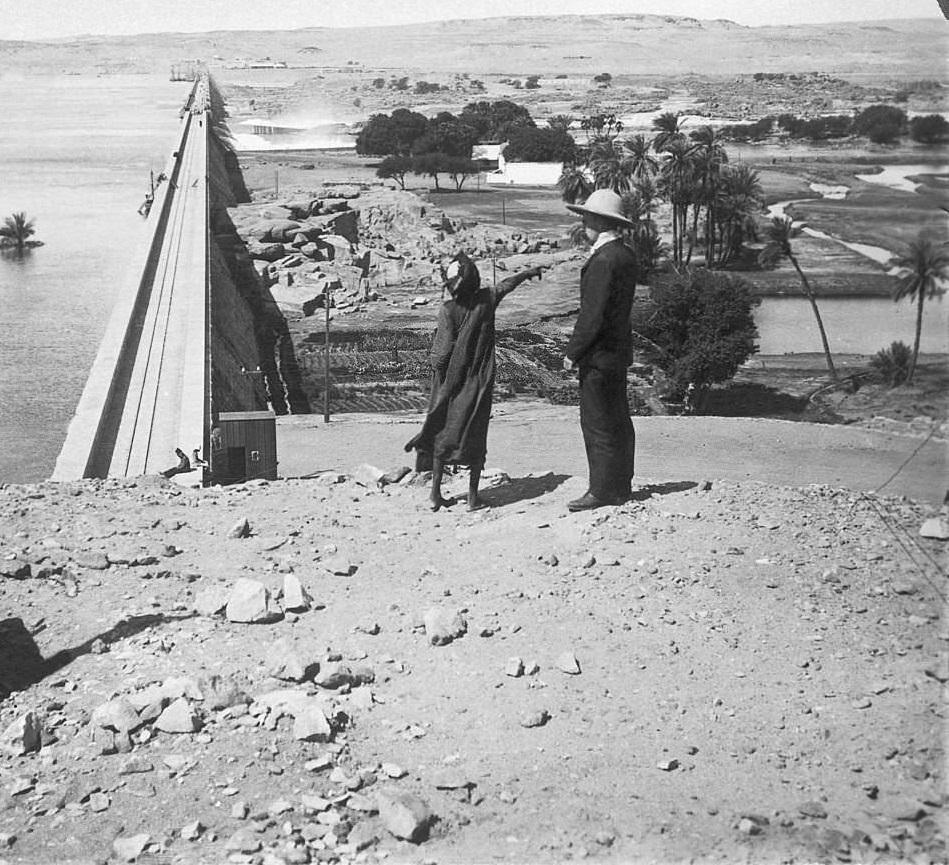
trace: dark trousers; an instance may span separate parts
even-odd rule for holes
[[[625,499],[629,494],[634,470],[635,434],[630,415],[626,387],[626,368],[603,370],[593,367],[580,367],[580,420],[589,468],[589,492],[603,500]]]

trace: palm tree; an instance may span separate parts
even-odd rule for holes
[[[945,243],[937,243],[933,238],[922,235],[910,244],[908,254],[898,259],[897,266],[905,271],[893,294],[894,301],[898,301],[905,297],[916,300],[917,310],[914,347],[906,383],[911,383],[916,369],[920,344],[924,304],[926,298],[932,298],[944,292],[945,288],[941,283],[946,280],[949,269],[949,246]]]
[[[658,133],[653,141],[653,147],[658,152],[664,150],[669,141],[684,137],[680,124],[680,120],[679,115],[669,112],[665,112],[652,119],[652,123],[653,127]]]
[[[27,218],[25,212],[16,212],[5,218],[4,223],[0,228],[0,237],[15,245],[17,252],[23,251],[29,237],[35,233],[34,220]]]
[[[726,266],[732,258],[740,253],[742,245],[746,239],[755,239],[757,230],[755,215],[762,209],[763,193],[757,172],[746,164],[730,165],[721,166],[717,180],[718,184],[713,205],[717,229],[718,252],[716,265]],[[713,237],[717,236],[713,228]]]
[[[547,122],[548,128],[554,129],[558,129],[562,131],[567,132],[575,119],[572,115],[559,114],[548,118]]]
[[[694,141],[697,148],[696,164],[700,185],[700,204],[706,208],[705,231],[706,236],[705,248],[706,266],[711,267],[714,249],[715,219],[715,205],[718,193],[721,168],[729,161],[721,136],[711,126],[704,126],[690,134],[690,138]],[[694,234],[698,233],[697,222],[700,210],[696,208],[694,215],[695,223],[693,227]]]
[[[791,240],[799,234],[799,229],[795,227],[792,218],[775,216],[767,230],[768,242],[759,255],[759,261],[765,265],[773,265],[781,258],[787,258],[792,264],[801,280],[802,290],[810,303],[816,319],[829,372],[834,382],[840,381],[834,364],[828,341],[816,300],[816,296],[799,264],[791,246]]]
[[[622,147],[613,140],[601,138],[592,146],[589,162],[589,166],[592,171],[596,188],[609,188],[621,195],[631,189],[633,184],[633,164]]]
[[[637,134],[626,139],[623,144],[631,164],[633,177],[637,180],[655,175],[659,169],[659,161],[649,152],[652,147],[652,140],[647,141],[643,134]]]
[[[586,199],[593,190],[593,186],[582,167],[575,165],[565,165],[562,173],[557,183],[563,201],[573,204],[582,199]]]
[[[688,144],[684,136],[669,137],[662,149],[664,158],[659,179],[659,190],[672,205],[673,260],[675,264],[682,264],[684,240],[686,233],[688,206],[695,200],[695,183],[694,146]]]

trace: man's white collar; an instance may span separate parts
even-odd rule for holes
[[[590,255],[592,255],[600,248],[606,244],[615,240],[618,240],[620,236],[619,233],[613,230],[601,231],[597,238],[597,239],[593,244],[590,251]]]

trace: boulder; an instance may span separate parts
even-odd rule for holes
[[[28,711],[9,724],[0,736],[0,752],[13,756],[19,756],[41,749],[42,723],[40,719],[35,713]]]
[[[333,731],[322,706],[318,701],[311,699],[301,706],[294,715],[293,734],[294,739],[301,741],[320,742],[330,742],[333,736]]]
[[[467,630],[467,623],[460,612],[438,608],[431,608],[424,615],[424,623],[427,639],[431,645],[445,645],[464,635]]]
[[[229,591],[225,585],[214,585],[201,590],[195,597],[194,606],[196,612],[200,615],[206,617],[212,617],[223,611],[228,603]]]
[[[419,843],[427,838],[433,815],[426,803],[418,797],[410,793],[390,790],[383,790],[376,793],[376,799],[380,820],[388,831],[397,838],[415,843]]]
[[[919,531],[920,537],[944,541],[949,539],[949,521],[943,518],[935,517],[926,520],[922,525]]]
[[[201,721],[187,699],[180,697],[172,702],[160,715],[155,722],[155,728],[167,733],[191,733],[198,732],[201,728]]]
[[[297,576],[293,574],[286,574],[283,579],[282,598],[282,605],[285,610],[296,612],[307,611],[310,607],[313,600]]]
[[[0,560],[0,579],[8,578],[11,579],[25,579],[31,577],[31,565],[27,562],[17,559]]]
[[[287,251],[284,243],[274,243],[250,242],[247,247],[249,255],[254,259],[269,262],[276,262],[287,255]]]
[[[273,621],[280,617],[280,613],[273,603],[268,590],[262,583],[248,578],[240,578],[235,584],[228,599],[226,607],[226,617],[229,621],[247,623],[263,623]]]
[[[97,707],[93,712],[90,721],[93,727],[99,727],[123,733],[130,733],[137,729],[141,723],[139,715],[130,701],[120,697],[106,702]]]
[[[312,228],[318,229],[322,238],[331,235],[340,236],[350,243],[357,243],[359,238],[358,225],[358,213],[352,209],[340,212],[310,217],[306,224],[306,232],[311,239],[315,239],[313,235],[308,230]]]
[[[308,659],[299,646],[295,644],[286,638],[280,638],[272,644],[267,655],[267,666],[269,674],[276,678],[289,681],[301,682],[315,675],[319,670],[319,663]]]
[[[266,233],[261,239],[263,242],[282,243],[289,243],[297,233],[301,232],[301,223],[294,220],[287,219],[285,220],[274,220],[268,225]]]

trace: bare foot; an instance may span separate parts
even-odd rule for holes
[[[469,498],[467,508],[468,512],[476,511],[482,509],[488,508],[489,504],[479,496],[474,498]]]
[[[454,504],[454,499],[446,499],[440,495],[438,496],[434,496],[430,498],[430,507],[433,512],[437,512],[441,507],[449,507]]]

